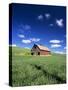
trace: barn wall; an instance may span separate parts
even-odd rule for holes
[[[33,53],[35,54],[33,55],[38,55],[38,52],[40,52],[40,55],[49,55],[50,53],[50,51],[47,51],[41,50],[37,47],[35,48],[33,47],[31,51]]]
[[[40,55],[49,55],[50,53],[50,51],[40,51]]]
[[[37,55],[38,53],[39,51],[40,53],[40,50],[37,46],[35,50],[34,46],[31,51],[32,52]]]

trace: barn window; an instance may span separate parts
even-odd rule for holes
[[[31,53],[31,55],[34,55],[34,53]]]
[[[40,52],[38,52],[38,55],[40,55]]]
[[[36,49],[36,46],[33,47]]]

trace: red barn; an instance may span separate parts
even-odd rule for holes
[[[31,55],[50,55],[51,53],[51,51],[46,47],[41,45],[37,45],[35,43],[31,50]]]

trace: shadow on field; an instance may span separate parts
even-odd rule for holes
[[[61,83],[66,83],[66,80],[64,80],[56,74],[59,74],[56,72],[52,73],[52,74],[43,69],[41,65],[37,65],[31,64],[33,66],[38,70],[41,70],[43,72],[44,76],[52,77],[52,78],[56,80],[58,84]]]

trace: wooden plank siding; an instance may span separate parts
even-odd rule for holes
[[[51,52],[46,50],[42,50],[36,45],[34,45],[31,50],[31,54],[34,55],[50,55],[51,53]]]

